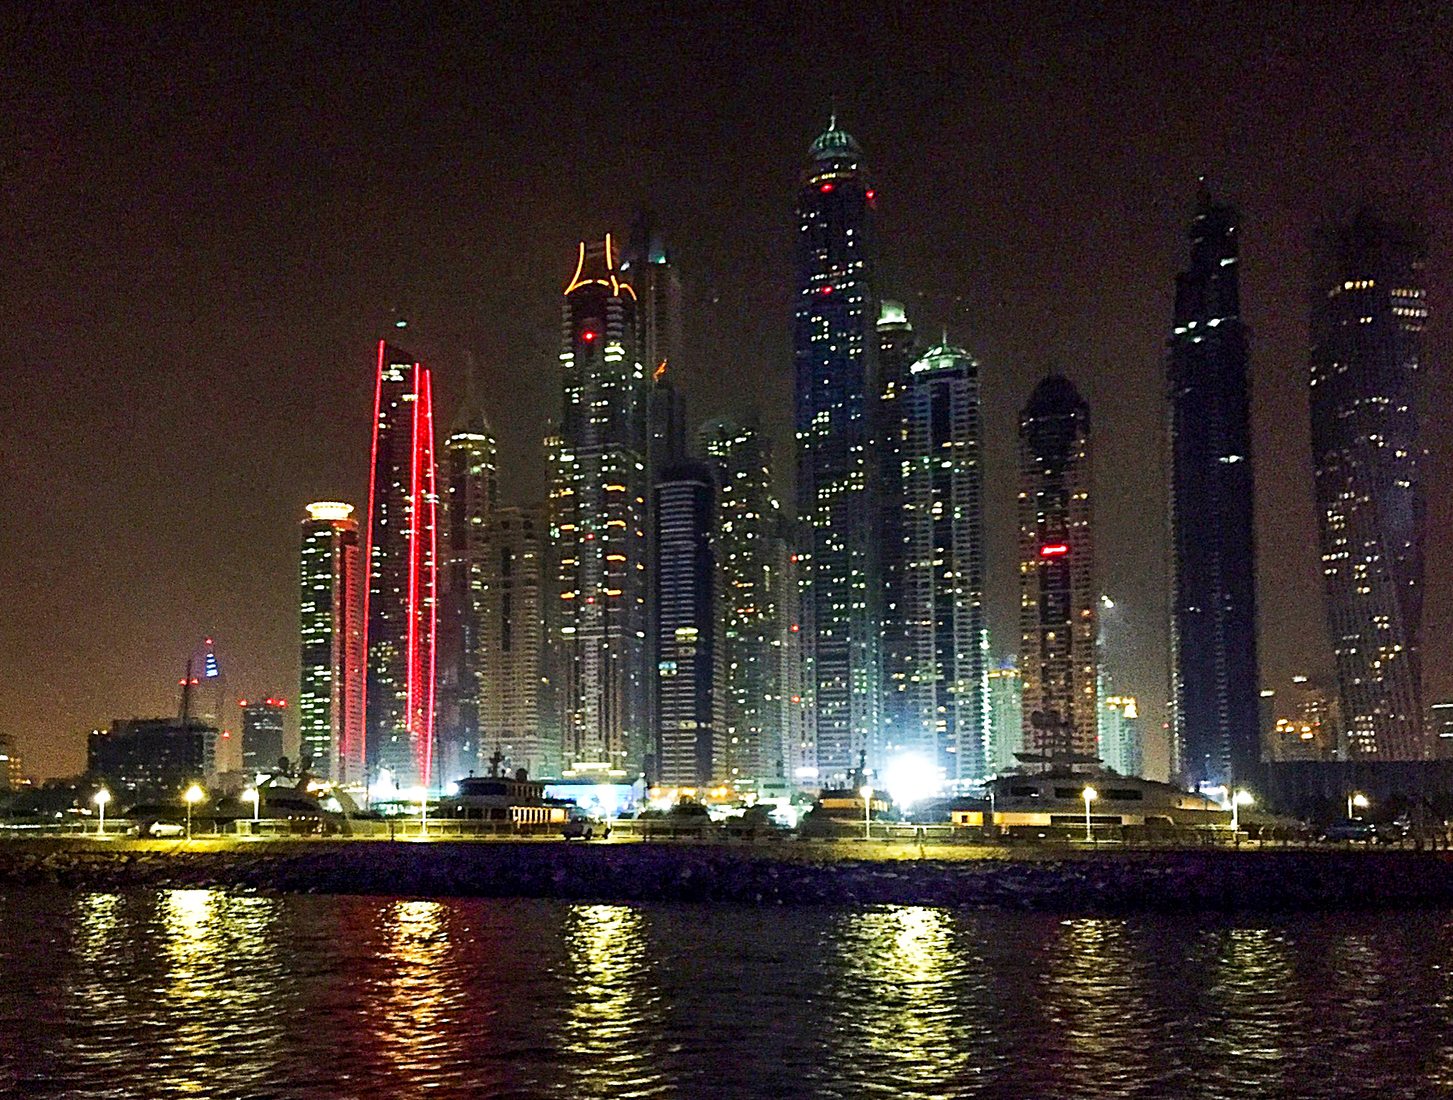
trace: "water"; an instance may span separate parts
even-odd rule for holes
[[[732,907],[586,905],[533,901],[241,896],[213,890],[136,891],[110,895],[37,890],[0,895],[0,1095],[124,1097],[805,1096],[882,1097],[1231,1097],[1436,1096],[1453,1089],[1453,914],[1332,915],[1250,923],[1179,917],[1087,919],[905,907],[759,909]]]

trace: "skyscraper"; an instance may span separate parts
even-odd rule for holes
[[[797,199],[796,297],[793,331],[798,514],[810,541],[801,551],[807,573],[803,597],[803,628],[807,634],[805,677],[819,776],[822,783],[845,780],[865,752],[871,768],[879,764],[878,719],[880,690],[879,591],[870,387],[876,371],[878,306],[876,293],[873,215],[875,192],[868,182],[861,149],[851,136],[836,127],[836,117],[810,147]]]
[[[302,523],[300,566],[300,687],[299,694],[300,750],[314,773],[346,786],[364,783],[364,646],[362,541],[352,505],[334,502],[318,502],[307,506],[308,516]]]
[[[995,774],[1004,774],[1017,766],[1016,754],[1023,749],[1023,727],[1022,682],[1014,661],[1003,661],[987,673],[989,697],[991,737],[990,768]]]
[[[437,604],[437,503],[430,371],[406,352],[380,340],[378,348],[367,554],[369,573],[367,608],[366,768],[371,781],[385,769],[401,789],[434,783],[434,746]]]
[[[902,741],[901,727],[915,720],[907,695],[912,662],[910,632],[904,606],[904,585],[909,553],[905,542],[903,450],[907,430],[905,396],[911,369],[926,349],[915,334],[901,303],[883,300],[877,325],[879,375],[874,413],[874,437],[878,474],[882,686],[881,717],[884,744],[889,745]]]
[[[1096,605],[1092,530],[1089,408],[1067,378],[1052,373],[1038,384],[1020,415],[1018,520],[1019,524],[1021,645],[1018,671],[1022,679],[1024,750],[1059,765],[1096,758],[1098,717],[1096,694]]]
[[[1425,729],[1421,677],[1425,507],[1419,422],[1421,336],[1428,313],[1423,271],[1426,242],[1421,229],[1385,220],[1364,206],[1352,221],[1329,234],[1325,276],[1312,306],[1310,372],[1311,433],[1330,639],[1335,654],[1348,756],[1354,759],[1398,761],[1430,758],[1433,744]]]
[[[1238,214],[1234,207],[1214,202],[1203,187],[1190,231],[1191,249],[1188,269],[1178,276],[1173,327],[1167,354],[1169,411],[1171,542],[1172,729],[1179,772],[1190,787],[1255,784],[1260,770],[1262,741],[1259,721],[1250,400],[1246,336],[1239,309]]]
[[[885,497],[901,499],[899,524],[903,546],[897,601],[899,629],[889,635],[889,651],[904,678],[885,726],[886,753],[910,753],[936,766],[948,781],[980,780],[986,775],[989,726],[987,674],[981,414],[978,363],[963,349],[941,344],[911,366],[899,397],[902,424],[899,489],[885,488]]]
[[[242,720],[242,754],[244,771],[251,773],[259,771],[273,772],[284,755],[285,699],[270,697],[263,700],[243,701],[241,706]],[[309,770],[320,775],[319,762],[327,764],[328,756],[315,759]]]
[[[556,556],[556,597],[561,603],[557,638],[564,762],[567,769],[637,774],[645,767],[648,747],[647,608],[647,381],[639,350],[635,290],[621,277],[611,235],[599,245],[580,244],[576,269],[564,292],[562,330],[563,413],[552,481],[552,539]]]
[[[525,768],[533,776],[557,776],[561,768],[559,740],[543,725],[546,549],[547,527],[540,509],[499,507],[491,517],[485,573],[480,742],[486,758],[498,749],[507,769]]]
[[[438,778],[444,783],[472,773],[486,753],[480,746],[481,685],[485,628],[482,621],[486,599],[490,525],[498,497],[497,446],[477,391],[472,360],[467,396],[444,443],[439,634],[437,702]]]
[[[728,743],[737,779],[775,778],[784,774],[784,753],[790,737],[789,696],[794,693],[787,684],[781,650],[789,644],[787,607],[796,604],[787,546],[779,502],[774,493],[767,445],[757,430],[722,417],[702,424],[696,433],[697,446],[714,472],[717,489],[716,547],[722,575],[721,615],[724,625]]]
[[[658,615],[655,640],[658,780],[669,785],[701,786],[728,777],[734,766],[725,736],[721,645],[722,621],[717,602],[717,563],[712,538],[715,521],[713,473],[704,463],[690,462],[662,469],[654,490],[657,558],[654,569]]]
[[[1143,772],[1143,752],[1137,700],[1134,696],[1105,694],[1101,697],[1099,723],[1099,753],[1105,768],[1126,776],[1140,776]]]

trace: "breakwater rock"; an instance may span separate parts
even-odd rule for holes
[[[272,842],[101,842],[73,839],[0,842],[0,890],[45,883],[89,890],[213,887],[272,893],[352,893],[421,896],[543,897],[568,900],[726,902],[756,904],[906,904],[989,907],[1072,912],[1193,911],[1305,911],[1335,908],[1453,907],[1453,858],[1440,853],[1350,850],[1194,850],[1037,853],[1026,858],[986,849],[937,858],[930,847],[922,858],[863,858],[848,844],[713,845],[680,843],[572,844],[561,842],[442,841],[427,843],[303,840]]]

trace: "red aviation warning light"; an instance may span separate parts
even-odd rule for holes
[[[834,184],[830,182],[825,182],[820,187],[820,192],[824,194],[831,193],[834,189]]]
[[[1055,544],[1046,544],[1041,546],[1039,551],[1041,558],[1053,558],[1066,556],[1069,552],[1068,544],[1060,543]]]
[[[587,330],[582,333],[582,340],[587,343],[594,342],[597,337],[597,333],[592,330]]]

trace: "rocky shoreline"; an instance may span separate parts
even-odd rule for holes
[[[1079,912],[1290,912],[1338,909],[1453,907],[1453,857],[1429,852],[1344,850],[1193,850],[1036,853],[1029,855],[983,852],[984,858],[936,858],[930,847],[923,858],[863,859],[848,846],[522,843],[480,841],[416,843],[305,841],[191,844],[18,840],[0,843],[0,890],[48,884],[83,890],[215,887],[265,893],[330,893],[420,896],[528,897],[611,902],[668,901],[761,904],[907,904]]]

